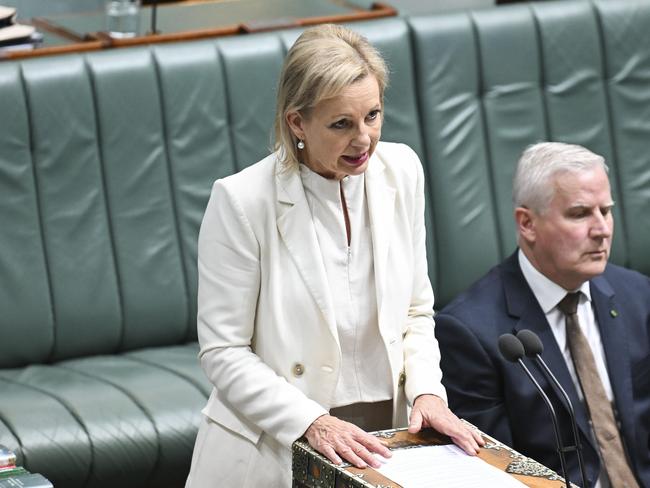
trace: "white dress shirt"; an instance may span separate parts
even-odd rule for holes
[[[348,176],[339,181],[324,178],[301,163],[301,177],[320,247],[335,311],[336,322],[342,356],[341,371],[332,402],[333,408],[359,402],[374,402],[392,399],[391,372],[387,353],[379,331],[372,241],[365,190],[365,175]],[[341,197],[341,188],[345,196],[350,226],[350,246],[348,242]]]
[[[581,291],[577,311],[580,327],[590,346],[593,354],[597,370],[604,387],[608,399],[611,403],[613,399],[613,393],[605,361],[605,355],[591,299],[589,282],[585,282],[577,290],[566,290],[549,279],[536,269],[520,248],[518,254],[519,264],[523,274],[544,313],[564,359],[580,399],[584,402],[581,388],[572,359],[566,335],[566,323],[564,314],[557,306],[567,293]],[[610,485],[604,470],[601,470],[601,474],[594,488],[609,488]]]

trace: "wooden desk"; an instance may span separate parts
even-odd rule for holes
[[[323,456],[310,447],[306,440],[294,442],[292,450],[293,462],[293,488],[404,488],[371,468],[361,469],[350,466],[339,467],[330,462]],[[481,450],[478,457],[493,466],[509,473],[530,488],[559,488],[565,486],[563,478],[553,471],[537,462],[520,454],[485,434],[482,434],[487,443]],[[410,434],[404,429],[396,429],[373,433],[387,442],[389,449],[397,449],[406,447],[451,444],[451,439],[431,429],[426,429],[417,434]]]
[[[105,12],[101,11],[71,14],[63,14],[33,18],[32,23],[46,36],[43,44],[34,50],[9,52],[4,58],[28,57],[41,55],[94,50],[143,44],[189,40],[212,37],[243,34],[292,27],[298,27],[331,22],[349,22],[397,15],[397,11],[386,4],[374,3],[370,9],[364,9],[344,0],[206,0],[163,3],[157,7],[157,33],[150,33],[153,8],[149,5],[141,6],[137,37],[116,39],[107,35]]]

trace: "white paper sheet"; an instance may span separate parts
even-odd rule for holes
[[[466,455],[461,449],[454,445],[445,445],[441,446],[429,446],[391,451],[393,456],[384,462],[383,458],[379,458],[384,464],[377,470],[388,478],[406,488],[425,488],[434,487],[457,488],[488,487],[511,488],[521,488],[526,486],[510,475],[494,467],[477,457]]]

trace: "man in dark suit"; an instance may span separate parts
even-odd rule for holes
[[[612,200],[604,159],[579,146],[557,143],[540,143],[527,148],[517,165],[513,193],[519,249],[436,315],[436,334],[441,346],[443,378],[452,410],[501,442],[559,472],[561,468],[549,411],[530,380],[519,367],[504,360],[498,350],[498,336],[528,328],[538,334],[544,346],[543,357],[568,394],[574,406],[589,486],[595,488],[650,486],[650,278],[607,262],[613,233]],[[569,411],[534,362],[524,360],[554,405],[565,445],[573,444]],[[568,475],[573,482],[581,483],[577,454],[567,453]]]

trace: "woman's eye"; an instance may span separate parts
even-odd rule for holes
[[[378,108],[377,110],[374,110],[369,113],[367,118],[370,120],[374,120],[378,118],[381,112]]]
[[[342,129],[347,127],[347,122],[344,118],[333,123],[330,127],[336,129]]]

